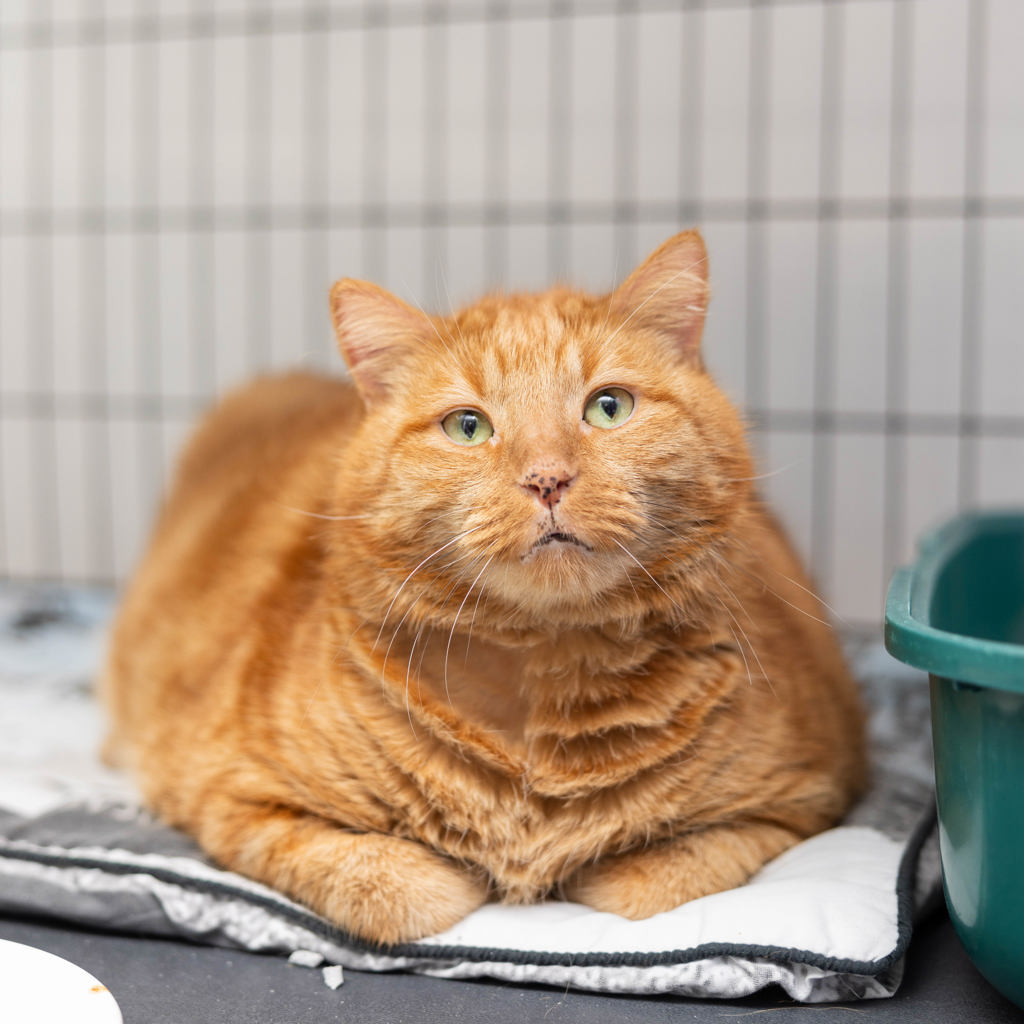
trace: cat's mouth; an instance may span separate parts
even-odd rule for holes
[[[574,546],[589,552],[593,550],[588,544],[572,533],[561,530],[551,530],[540,537],[523,557],[524,562],[542,548],[551,545],[558,547],[569,546]]]

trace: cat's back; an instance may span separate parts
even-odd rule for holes
[[[169,576],[183,586],[193,574],[202,576],[204,593],[220,580],[213,570],[229,568],[230,585],[239,593],[246,592],[246,576],[263,564],[273,565],[275,552],[282,552],[329,514],[330,482],[335,456],[344,449],[362,413],[362,405],[352,386],[345,380],[307,373],[263,377],[224,398],[200,423],[181,455],[149,547],[127,600],[154,580]],[[263,553],[261,561],[251,558],[254,545]]]
[[[221,500],[226,490],[245,489],[258,499],[283,485],[277,474],[287,475],[318,456],[321,444],[342,445],[361,415],[362,405],[352,385],[343,379],[308,373],[293,373],[260,378],[227,396],[205,416],[182,453],[161,522],[161,527],[191,502],[201,502],[206,495]]]
[[[230,652],[301,614],[301,603],[319,566],[331,490],[328,484],[338,453],[344,449],[362,415],[362,404],[348,381],[303,372],[260,379],[227,397],[205,417],[182,452],[152,539],[123,600],[113,631],[105,688],[116,722],[136,719],[171,686],[184,696],[196,680],[211,679]]]

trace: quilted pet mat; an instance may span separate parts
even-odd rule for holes
[[[154,821],[140,806],[128,780],[104,768],[96,758],[104,727],[91,685],[114,600],[106,591],[44,589],[8,584],[0,587],[0,720],[5,726],[0,755],[0,915],[44,917],[92,928],[187,940],[281,955],[336,970],[408,971],[446,977],[489,978],[615,993],[741,998],[775,983],[796,1001],[823,1002],[891,996],[898,988],[915,915],[938,893],[939,871],[935,833],[927,687],[923,676],[887,657],[878,640],[848,638],[848,651],[871,712],[873,787],[842,826],[799,844],[766,866],[748,884],[637,923],[561,901],[526,907],[486,905],[443,934],[382,950],[355,940],[268,888],[214,866],[187,837]]]

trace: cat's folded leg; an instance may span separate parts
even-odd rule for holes
[[[800,837],[793,832],[774,824],[755,822],[719,825],[692,832],[642,848],[603,858],[578,870],[561,888],[566,899],[632,919],[642,919],[674,908],[695,899],[742,885],[767,862],[797,842]]]
[[[379,945],[410,941],[447,929],[484,903],[489,891],[483,875],[429,849],[421,843],[385,834],[348,830],[318,816],[278,807],[258,807],[236,803],[224,813],[204,816],[199,838],[208,851],[225,866],[279,890],[354,935]]]

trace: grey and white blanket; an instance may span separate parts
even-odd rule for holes
[[[924,677],[889,658],[876,639],[849,638],[849,654],[870,706],[874,777],[871,790],[842,826],[802,843],[765,867],[749,884],[637,923],[561,901],[522,908],[488,904],[442,935],[387,949],[369,947],[271,890],[213,865],[188,838],[150,818],[127,780],[103,767],[96,756],[104,726],[92,684],[114,598],[106,591],[43,588],[5,584],[0,592],[0,916],[39,915],[82,926],[229,946],[371,971],[405,970],[446,977],[484,977],[619,993],[658,993],[737,998],[776,983],[797,1001],[820,1002],[890,996],[898,986],[915,915],[938,891],[928,700]]]

